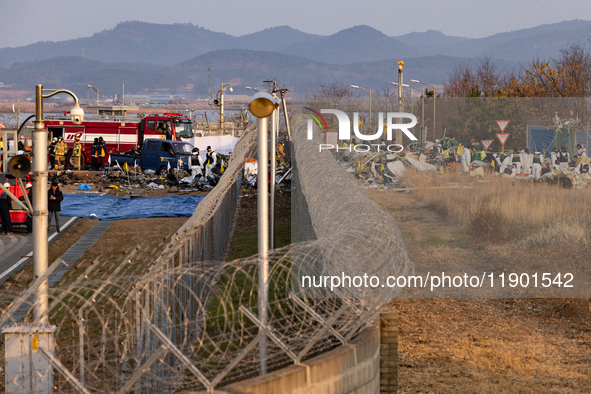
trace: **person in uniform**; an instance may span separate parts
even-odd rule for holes
[[[71,162],[74,169],[75,170],[80,170],[81,168],[81,152],[82,150],[80,142],[80,138],[76,137],[72,152],[71,158]]]
[[[98,152],[98,166],[102,171],[104,168],[104,159],[106,155],[107,151],[106,145],[104,140],[102,136],[98,139],[99,146],[97,153]]]
[[[570,155],[567,150],[565,146],[562,146],[558,156],[559,165],[559,169],[562,170],[566,169],[569,167],[570,159]]]
[[[49,157],[51,168],[54,168],[55,164],[55,147],[57,143],[57,137],[54,137],[48,148],[49,152]]]
[[[544,160],[543,156],[539,150],[536,150],[534,155],[532,159],[532,178],[535,180],[540,179],[541,175],[542,167]]]
[[[204,165],[204,175],[206,178],[212,174],[211,172],[217,163],[217,156],[215,153],[211,148],[211,146],[207,146],[207,150],[206,157]]]
[[[55,147],[55,160],[56,164],[55,169],[59,170],[63,170],[65,167],[65,156],[67,148],[66,144],[63,140],[63,138],[59,137],[57,143]]]

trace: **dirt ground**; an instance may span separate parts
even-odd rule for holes
[[[83,171],[70,171],[64,172],[50,171],[49,178],[57,177],[61,189],[63,193],[82,193],[97,194],[118,197],[128,197],[131,195],[135,197],[156,197],[174,195],[203,195],[208,192],[197,191],[193,188],[177,186],[171,185],[163,179],[147,180],[140,184],[134,174],[130,174],[129,178],[123,173],[119,172]],[[164,189],[150,188],[145,187],[145,183],[153,182],[164,185]],[[83,183],[87,184],[94,190],[88,191],[80,191],[75,189]]]
[[[586,393],[591,392],[591,317],[588,300],[574,299],[407,299],[399,298],[390,307],[399,313],[399,393]],[[399,222],[411,260],[417,268],[428,264],[435,259],[444,259],[460,264],[469,261],[505,259],[509,262],[525,258],[557,258],[570,259],[588,255],[589,251],[580,249],[569,251],[525,248],[508,245],[484,247],[475,244],[465,230],[415,198],[411,192],[406,194],[389,191],[369,191],[370,197],[388,211]]]

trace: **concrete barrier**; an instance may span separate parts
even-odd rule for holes
[[[347,344],[308,360],[300,365],[293,365],[260,377],[250,379],[229,385],[216,390],[215,393],[224,394],[250,393],[265,394],[374,394],[380,393],[380,331],[379,320],[374,325],[365,329],[353,340]],[[206,392],[202,391],[192,394],[203,394]]]

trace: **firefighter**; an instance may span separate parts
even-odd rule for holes
[[[98,162],[98,152],[100,147],[98,138],[94,138],[94,142],[91,147],[90,151],[91,157],[91,164],[92,170],[97,171],[98,171],[99,167]]]
[[[566,147],[562,146],[558,156],[559,165],[559,169],[562,170],[567,169],[569,166],[570,158],[570,154],[567,152]]]
[[[50,164],[53,169],[55,165],[55,147],[57,143],[57,137],[53,137],[52,141],[49,146],[49,154]]]
[[[284,151],[283,145],[282,141],[277,143],[276,152],[276,157],[277,165],[278,167],[285,166],[285,157],[286,155]]]
[[[102,136],[98,139],[99,146],[97,151],[98,155],[98,163],[97,163],[101,170],[105,169],[104,168],[104,159],[106,155],[107,151],[106,145],[104,141]]]
[[[55,169],[60,170],[64,169],[65,167],[64,163],[67,146],[62,137],[59,137],[57,143],[55,147]]]
[[[534,180],[540,179],[541,175],[542,167],[544,160],[543,156],[539,150],[536,150],[534,155],[532,159],[532,176]]]
[[[72,152],[71,161],[74,170],[80,170],[81,168],[81,150],[82,150],[79,137],[76,137]]]

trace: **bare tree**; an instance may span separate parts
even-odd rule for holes
[[[456,66],[444,84],[444,96],[451,97],[477,97],[483,95],[489,97],[496,96],[502,87],[503,77],[494,64],[489,56],[485,56],[480,62],[474,71],[470,65],[462,65]]]

